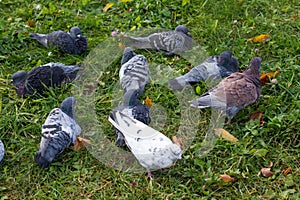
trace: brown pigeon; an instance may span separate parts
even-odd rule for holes
[[[247,68],[244,72],[236,72],[221,81],[218,85],[202,95],[198,98],[190,102],[192,107],[203,108],[207,107],[211,107],[221,111],[226,112],[226,115],[229,119],[228,123],[235,115],[238,111],[251,104],[255,102],[259,99],[261,92],[261,85],[259,77],[260,73],[260,68],[262,60],[260,57],[254,57]]]

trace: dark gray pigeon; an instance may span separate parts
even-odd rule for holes
[[[191,102],[191,106],[199,108],[211,107],[225,112],[229,120],[228,124],[230,121],[238,111],[251,104],[255,102],[259,99],[261,92],[261,83],[259,78],[260,74],[260,68],[262,59],[259,57],[254,57],[245,71],[241,73],[237,71],[221,81],[218,85]]]
[[[143,123],[148,125],[150,122],[150,111],[149,107],[143,104],[137,99],[138,95],[138,91],[136,90],[129,90],[124,94],[122,104],[118,107],[113,110],[109,115],[113,118],[112,112],[119,111],[129,116],[142,122]],[[117,129],[116,130],[117,137],[116,144],[118,146],[124,146],[125,144],[124,137],[122,133]]]
[[[148,171],[148,177],[152,177],[151,170],[155,170],[170,167],[177,159],[181,159],[182,154],[183,150],[180,146],[174,143],[166,136],[162,133],[129,116],[119,111],[113,111],[109,117],[109,121],[113,124],[115,128],[120,130],[124,135],[125,140],[126,144],[130,150],[137,159],[142,166]]]
[[[23,97],[29,94],[33,94],[34,92],[41,93],[48,87],[53,87],[55,86],[60,87],[62,83],[69,83],[77,77],[78,72],[82,67],[74,65],[67,66],[61,63],[54,63],[52,62],[47,64],[31,69],[28,73],[23,71],[17,72],[13,74],[11,82],[14,84],[18,96]]]
[[[170,80],[169,83],[170,87],[175,90],[180,90],[188,86],[200,82],[198,81],[215,80],[226,77],[233,73],[238,71],[239,64],[237,58],[233,57],[231,52],[229,51],[225,51],[218,55],[212,56],[208,58],[196,67],[192,68],[189,72],[184,75]]]
[[[3,142],[0,140],[0,164],[2,162],[4,157],[5,151]]]
[[[43,45],[48,48],[51,47],[58,47],[62,52],[70,54],[80,54],[86,51],[88,47],[88,43],[86,37],[83,36],[81,31],[79,27],[75,26],[71,28],[69,33],[60,30],[47,34],[31,33],[29,37],[36,40]]]
[[[133,47],[139,49],[147,49],[160,50],[165,51],[167,55],[173,55],[174,53],[178,53],[183,52],[191,48],[193,42],[192,37],[189,33],[189,31],[187,27],[182,25],[180,25],[176,27],[174,31],[168,31],[150,34],[149,36],[145,37],[124,37],[126,45],[127,46]],[[125,40],[128,39],[128,41]]]
[[[119,72],[119,76],[121,85],[125,93],[130,90],[137,90],[139,95],[142,95],[145,86],[149,78],[149,68],[147,60],[143,55],[138,54],[138,55],[134,53],[132,49],[128,47],[126,47],[123,53],[123,56],[121,62],[122,65]]]
[[[60,108],[56,108],[51,111],[42,127],[42,136],[39,150],[34,157],[34,161],[41,167],[48,167],[55,157],[62,152],[66,148],[75,143],[77,137],[81,132],[81,128],[76,122],[74,118],[74,111],[75,97],[67,97],[61,104]]]

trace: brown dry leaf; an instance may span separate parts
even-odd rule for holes
[[[275,72],[267,72],[269,73],[262,72],[262,73],[260,77],[261,84],[264,85],[269,82],[270,82],[271,78],[274,78],[275,76],[280,74],[280,72],[278,68],[277,67]]]
[[[179,146],[182,151],[184,148],[183,142],[181,137],[173,136],[172,135],[172,139],[173,143]]]
[[[290,167],[288,167],[283,170],[283,175],[285,176],[291,172],[292,168]]]
[[[234,143],[239,141],[238,140],[238,139],[229,133],[229,132],[222,128],[215,128],[214,131],[215,129],[215,134],[216,134],[221,137],[221,138]]]
[[[260,43],[264,43],[270,38],[270,34],[262,34],[255,37],[251,38],[250,38],[246,41],[250,42]]]
[[[223,175],[220,175],[221,180],[226,183],[228,182],[232,182],[236,180],[232,177],[226,174],[221,174]]]
[[[34,27],[34,23],[35,24],[33,20],[31,20],[27,22],[28,26],[33,27]]]
[[[145,105],[149,107],[150,108],[153,106],[152,99],[147,96],[145,100]]]
[[[261,126],[265,125],[264,124],[264,122],[262,118],[263,113],[260,111],[256,111],[253,113],[252,114],[250,117],[250,120],[254,120],[258,119],[260,122]]]
[[[106,11],[114,5],[114,3],[110,2],[109,2],[109,4],[108,2],[104,8],[103,7],[103,12],[108,12]]]
[[[77,137],[75,143],[72,148],[77,151],[85,148],[85,146],[91,144],[91,141],[90,140],[79,137]]]
[[[261,170],[262,175],[267,178],[268,177],[269,177],[273,175],[275,173],[271,171],[271,167],[273,166],[273,162],[271,162],[269,166],[269,167],[266,168],[262,167]]]

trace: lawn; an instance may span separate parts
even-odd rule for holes
[[[1,16],[0,21],[0,138],[4,143],[6,150],[4,161],[0,166],[0,199],[244,199],[300,199],[300,80],[300,2],[296,0],[281,0],[277,1],[259,0],[243,0],[209,1],[201,0],[165,1],[115,1],[113,6],[103,12],[108,1],[79,0],[69,1],[47,1],[1,0],[0,5]],[[273,72],[278,68],[280,72],[275,81],[264,85],[259,101],[239,112],[225,129],[239,140],[236,144],[219,138],[207,152],[203,151],[203,140],[211,122],[213,114],[210,109],[194,110],[187,121],[191,124],[181,126],[197,126],[182,134],[191,134],[192,140],[187,143],[182,160],[178,160],[172,167],[163,170],[153,171],[154,179],[147,178],[147,174],[135,163],[132,170],[122,168],[130,153],[126,148],[115,148],[114,143],[116,138],[114,130],[107,119],[109,111],[119,103],[120,97],[118,78],[122,50],[117,46],[112,48],[110,41],[116,41],[117,37],[111,37],[112,30],[128,34],[138,34],[137,30],[152,30],[156,28],[173,29],[180,24],[186,25],[198,45],[202,47],[208,55],[215,55],[229,49],[239,60],[241,72],[255,55],[263,59],[261,72]],[[59,106],[64,97],[80,95],[78,82],[49,90],[44,96],[34,95],[23,99],[18,97],[10,82],[12,74],[19,70],[28,71],[32,68],[49,62],[61,62],[65,64],[85,64],[88,70],[90,66],[103,66],[95,71],[89,71],[89,78],[95,78],[89,92],[96,90],[89,106],[77,105],[83,112],[76,112],[78,119],[87,120],[85,124],[80,124],[84,130],[81,136],[92,137],[91,130],[101,132],[91,140],[96,148],[90,148],[79,151],[67,149],[54,160],[50,167],[42,169],[34,162],[33,157],[38,149],[41,135],[41,126],[52,109]],[[179,98],[172,91],[158,83],[159,78],[166,78],[165,69],[172,69],[173,75],[186,73],[193,65],[186,59],[177,56],[167,57],[164,54],[146,50],[136,51],[146,56],[150,64],[151,70],[162,76],[152,76],[142,100],[148,96],[153,100],[152,125],[170,137],[181,131],[180,126],[183,108],[180,103],[190,97],[195,97],[209,89],[203,82],[192,88],[192,92]],[[55,49],[47,49],[29,38],[30,32],[45,33],[60,29],[66,31],[74,25],[79,26],[89,42],[88,51],[81,55],[66,55]],[[270,38],[264,42],[252,42],[248,39],[262,34],[269,34]],[[268,167],[271,162],[273,175],[266,177],[262,176],[260,172],[262,167]],[[250,116],[256,111],[262,112],[263,125],[259,120],[250,120]],[[220,177],[224,173],[234,178],[234,181],[224,182]],[[164,116],[165,126],[161,128],[156,116]],[[96,124],[95,128],[90,126],[88,120]],[[163,72],[155,71],[158,64]],[[97,114],[90,117],[88,113]]]

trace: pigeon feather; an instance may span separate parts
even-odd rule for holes
[[[2,162],[4,158],[5,150],[3,142],[0,140],[0,164]]]

